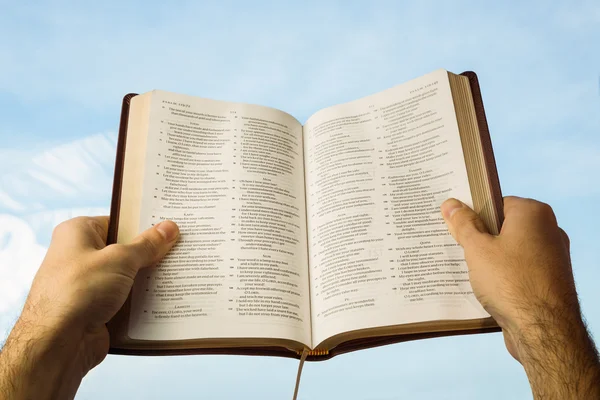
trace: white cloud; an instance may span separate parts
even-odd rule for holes
[[[109,133],[100,133],[43,150],[20,152],[2,151],[8,156],[0,160],[0,184],[3,190],[0,194],[0,208],[21,214],[29,213],[43,209],[89,206],[90,204],[108,206],[112,183],[116,142],[116,135]],[[98,204],[99,200],[104,202]]]
[[[17,217],[5,214],[0,214],[0,277],[0,315],[14,310],[20,306],[35,274],[44,256],[46,249],[37,243],[35,233],[25,221]]]
[[[0,204],[1,204],[6,208],[11,211],[17,211],[15,212],[23,211],[26,209],[22,204],[18,202],[13,199],[6,193],[2,191],[0,191]]]
[[[32,164],[37,171],[44,171],[47,175],[60,179],[67,188],[69,193],[73,190],[80,191],[83,183],[83,190],[97,190],[98,174],[108,172],[107,169],[112,170],[115,151],[115,136],[111,134],[96,134],[64,145],[58,146],[33,157]],[[104,179],[105,175],[100,177]]]
[[[79,208],[64,208],[31,213],[23,216],[23,218],[33,230],[35,232],[37,240],[43,244],[46,244],[51,236],[51,233],[57,225],[66,220],[81,216],[95,216],[108,215],[110,210],[106,207],[81,207]]]

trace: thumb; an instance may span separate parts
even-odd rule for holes
[[[174,222],[166,220],[161,222],[138,235],[130,244],[126,245],[134,256],[136,265],[139,268],[150,266],[161,260],[173,246],[179,237],[179,228]]]
[[[441,205],[441,212],[451,234],[456,241],[464,248],[472,245],[481,240],[489,235],[485,226],[479,216],[469,207],[463,203],[451,197]]]

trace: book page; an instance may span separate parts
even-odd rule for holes
[[[472,294],[462,248],[449,235],[438,208],[446,198],[455,197],[470,205],[472,201],[450,88],[446,71],[440,70],[413,81],[362,99],[322,110],[311,117],[304,126],[305,140],[308,230],[313,330],[313,341],[315,345],[336,334],[354,330],[434,320],[484,318],[488,316]]]
[[[128,337],[141,340],[167,340],[217,338],[273,338],[288,339],[310,344],[310,314],[308,281],[302,135],[301,124],[287,113],[264,107],[202,99],[154,90],[150,102],[146,156],[141,198],[139,232],[165,219],[177,221],[181,231],[180,240],[158,267],[141,270],[133,287]]]

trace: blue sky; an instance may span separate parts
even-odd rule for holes
[[[598,1],[454,2],[238,2],[79,2],[0,2],[0,277],[0,337],[9,330],[17,315],[32,277],[47,247],[53,226],[71,216],[108,213],[120,99],[126,93],[161,89],[217,99],[255,103],[284,109],[302,121],[320,108],[374,93],[441,67],[456,72],[471,70],[478,72],[504,193],[541,199],[553,205],[560,224],[571,235],[573,264],[585,316],[593,333],[600,339],[600,309],[597,292],[600,275],[597,253],[600,194],[600,8]],[[480,399],[531,398],[527,380],[519,364],[510,358],[499,334],[418,341],[358,352],[306,366],[300,392],[301,399]],[[215,357],[136,358],[111,356],[84,380],[77,399],[247,398],[276,399],[290,398],[298,362],[271,358]]]

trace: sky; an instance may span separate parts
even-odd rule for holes
[[[553,206],[559,222],[571,237],[573,268],[585,318],[594,337],[600,338],[599,264],[597,256],[600,194],[600,9],[599,1],[438,1],[201,2],[115,1],[89,2],[0,2],[0,341],[5,338],[18,315],[29,286],[49,244],[52,227],[73,216],[108,214],[120,105],[124,94],[159,89],[216,99],[260,104],[285,110],[302,121],[321,108],[363,97],[443,67],[455,73],[473,69],[479,77],[503,193],[539,199]],[[532,396],[522,367],[507,354],[500,333],[416,341],[361,351],[305,365],[299,399],[526,399]],[[298,361],[277,358],[223,356],[147,357],[110,356],[84,379],[76,399],[290,399]]]

